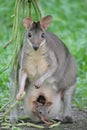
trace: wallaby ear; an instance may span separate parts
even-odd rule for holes
[[[52,20],[52,17],[53,16],[49,15],[45,17],[40,20],[40,23],[43,28],[44,26],[45,31],[47,29],[50,24]]]
[[[48,107],[52,105],[52,102],[47,102],[46,105]]]
[[[23,21],[23,25],[24,25],[26,29],[30,28],[33,23],[33,22],[32,18],[24,18]]]

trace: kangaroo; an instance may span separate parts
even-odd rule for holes
[[[16,95],[17,100],[21,100],[21,96],[25,88],[26,84],[26,80],[28,79],[30,84],[33,83],[36,88],[39,89],[42,87],[44,82],[47,82],[53,84],[53,86],[56,90],[57,93],[62,90],[64,91],[64,119],[67,120],[69,116],[69,119],[72,119],[71,114],[71,102],[72,98],[75,88],[76,78],[77,70],[77,66],[74,58],[70,53],[68,49],[64,43],[55,35],[52,33],[46,31],[50,24],[52,20],[52,16],[48,15],[37,22],[34,22],[32,18],[25,18],[23,21],[24,27],[25,25],[26,30],[23,47],[22,48],[20,51],[19,56],[19,80],[19,90],[17,96]]]

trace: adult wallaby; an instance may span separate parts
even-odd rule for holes
[[[23,21],[24,26],[26,27],[26,31],[25,35],[24,44],[20,52],[19,57],[19,67],[20,65],[19,74],[19,91],[16,98],[19,100],[21,99],[21,96],[25,88],[26,80],[27,78],[31,84],[32,81],[37,89],[38,88],[41,87],[43,83],[47,80],[48,82],[52,83],[56,90],[56,92],[63,90],[64,96],[64,119],[71,119],[71,102],[72,96],[74,92],[76,80],[76,69],[77,71],[76,63],[74,58],[70,53],[68,49],[65,45],[61,40],[57,38],[57,36],[53,34],[46,31],[46,30],[50,24],[52,19],[52,15],[51,17],[50,15],[43,18],[38,22],[34,22],[32,18],[25,18]]]

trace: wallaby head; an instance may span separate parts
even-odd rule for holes
[[[48,118],[48,114],[49,112],[48,109],[49,111],[48,106],[49,108],[52,104],[52,102],[48,102],[45,104],[44,105],[36,101],[33,101],[33,107],[34,105],[33,110],[33,112],[36,113],[39,118],[43,120],[47,120]]]
[[[27,41],[32,48],[36,51],[42,46],[45,44],[46,40],[46,30],[50,24],[52,19],[52,16],[49,15],[43,18],[39,21],[38,22],[34,22],[32,18],[27,18],[23,19],[23,24],[25,27],[27,31],[26,30],[26,35]]]

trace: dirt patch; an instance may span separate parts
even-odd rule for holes
[[[72,114],[74,118],[74,120],[75,122],[71,124],[63,124],[60,126],[58,126],[60,127],[56,129],[56,128],[53,130],[59,130],[57,129],[62,130],[87,130],[87,112],[83,111],[81,111],[75,108],[74,110],[73,108]]]
[[[75,122],[71,124],[62,124],[57,127],[51,129],[54,130],[87,130],[87,112],[79,110],[80,109],[74,108],[73,109],[72,114]],[[22,127],[22,130],[39,130],[35,128],[23,127]],[[45,128],[45,130],[49,130],[47,129]]]
[[[57,127],[51,129],[54,130],[87,130],[87,111],[82,111],[76,108],[73,108],[72,113],[73,117],[75,122],[71,124],[62,124]],[[24,127],[20,127],[21,129],[22,130],[39,130],[36,128]],[[48,130],[48,128],[43,129],[45,130]],[[11,128],[7,130],[12,130],[12,128]],[[5,129],[1,129],[0,127],[0,130],[4,130]],[[42,130],[42,129],[38,129],[41,130]]]

